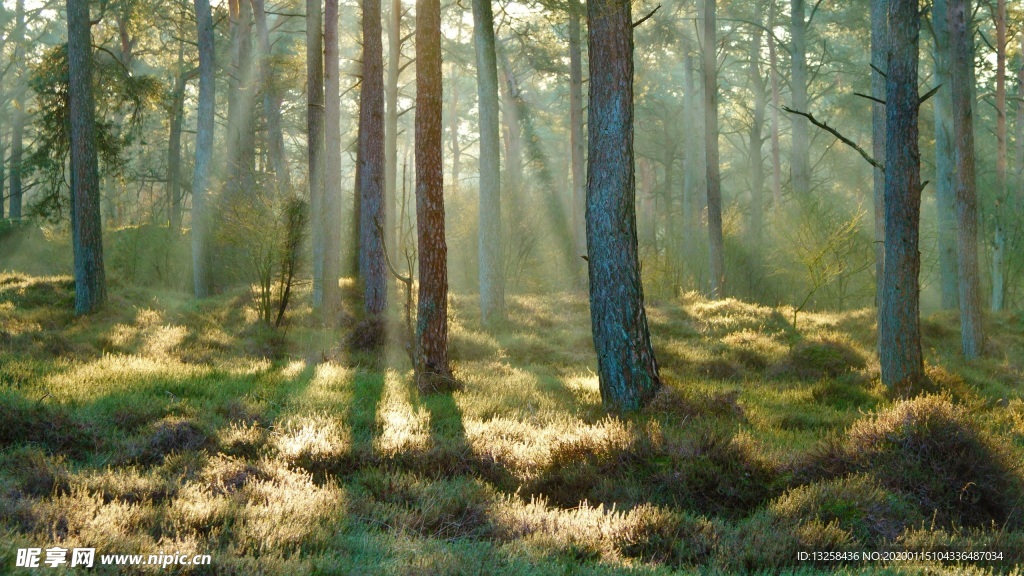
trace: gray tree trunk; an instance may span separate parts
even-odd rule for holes
[[[873,97],[884,102],[886,94],[886,79],[884,74],[888,64],[888,12],[889,0],[872,0],[870,9],[871,21],[871,88]],[[884,270],[886,247],[885,199],[886,195],[885,172],[875,166],[873,170],[873,209],[875,272],[875,295],[876,309],[881,313],[884,288]],[[886,106],[874,101],[872,105],[872,153],[875,159],[884,159],[886,155]]]
[[[630,0],[610,0],[606,2],[588,2],[589,95],[588,124],[589,130],[587,207],[586,211],[592,331],[599,369],[599,385],[603,403],[608,410],[631,411],[641,408],[660,387],[657,365],[651,344],[643,299],[637,243],[633,141],[633,48]]]
[[[477,77],[480,141],[480,156],[479,163],[480,177],[478,246],[479,252],[479,280],[481,313],[484,326],[493,326],[505,320],[504,281],[500,187],[500,129],[498,83],[493,13],[490,0],[472,0]]]
[[[363,0],[362,33],[362,80],[360,92],[360,108],[358,140],[359,152],[360,233],[359,268],[364,290],[364,309],[367,314],[377,316],[385,312],[387,300],[387,275],[383,239],[377,228],[384,228],[384,162],[384,100],[381,9],[380,0]]]
[[[920,24],[917,0],[891,0],[888,7],[888,62],[886,82],[886,102],[885,261],[882,306],[879,317],[881,381],[888,387],[907,392],[924,379],[923,359],[920,338],[919,305],[919,276],[920,268],[919,233],[921,186],[918,141],[918,47]]]
[[[749,153],[751,204],[751,219],[750,234],[751,246],[759,247],[763,236],[764,216],[764,182],[762,144],[764,139],[762,135],[767,97],[760,64],[762,30],[756,27],[752,32],[750,52],[749,79],[754,98],[749,135]]]
[[[323,298],[325,311],[332,315],[340,308],[341,242],[342,204],[341,143],[340,123],[341,119],[339,45],[338,27],[339,23],[339,0],[325,0],[324,50],[325,70],[325,126],[324,133],[325,153],[324,204],[324,252],[323,275],[324,279]]]
[[[1006,247],[1005,218],[1005,205],[1008,200],[1007,173],[1007,132],[1006,109],[1006,89],[1005,85],[1007,36],[1006,23],[1006,0],[997,0],[995,19],[996,23],[996,53],[997,57],[996,76],[996,132],[997,140],[996,163],[996,201],[993,211],[994,219],[992,269],[992,286],[991,307],[993,311],[1001,311],[1004,306],[1005,284],[1005,251]]]
[[[698,118],[698,102],[703,96],[698,96],[695,78],[693,56],[688,49],[684,57],[684,90],[683,99],[685,124],[687,128],[684,133],[683,210],[683,249],[689,253],[696,243],[696,233],[698,221],[697,199],[700,189],[699,174],[704,172],[704,161],[700,146],[702,135],[699,129],[701,124]]]
[[[263,90],[263,104],[267,125],[267,152],[271,165],[275,172],[278,195],[291,192],[290,174],[284,146],[281,107],[281,97],[273,81],[272,56],[268,25],[265,7],[265,0],[250,0],[255,19],[260,55],[260,80]]]
[[[586,237],[585,214],[586,196],[585,151],[583,106],[582,41],[581,20],[583,8],[578,0],[572,0],[569,5],[568,16],[569,20],[568,31],[570,66],[570,76],[569,81],[571,170],[573,197],[573,226],[575,246],[579,255],[586,255]]]
[[[77,0],[68,0],[67,5],[69,86],[68,107],[70,122],[70,154],[72,198],[72,228],[75,286],[75,313],[80,315],[94,312],[103,306],[106,300],[106,287],[103,255],[98,164],[96,142],[95,106],[93,92],[93,70],[90,15],[88,3]]]
[[[954,178],[958,225],[958,258],[960,311],[962,338],[962,350],[966,359],[974,359],[981,355],[984,341],[980,300],[977,231],[977,205],[974,148],[971,71],[973,67],[973,41],[969,28],[969,8],[966,0],[949,0],[950,59],[950,76],[952,89],[954,157],[955,161]]]
[[[209,0],[194,0],[196,14],[199,57],[199,87],[195,160],[192,184],[192,228],[191,233],[194,282],[194,291],[197,298],[209,297],[211,288],[210,265],[210,217],[208,203],[215,123],[215,49],[212,14]]]
[[[306,0],[307,112],[308,166],[308,182],[310,203],[313,280],[313,288],[312,297],[314,310],[318,313],[323,313],[325,276],[324,269],[326,249],[324,198],[324,166],[325,146],[324,125],[325,101],[321,0]]]
[[[791,0],[791,50],[792,66],[791,87],[792,109],[808,112],[808,83],[806,53],[806,33],[807,27],[804,0]],[[791,114],[792,131],[791,138],[791,182],[794,195],[799,201],[806,200],[810,190],[810,170],[808,120],[803,116]]]
[[[11,153],[9,165],[10,183],[9,218],[16,219],[22,217],[23,194],[22,173],[22,162],[24,150],[25,100],[24,71],[24,35],[25,23],[24,0],[18,0],[16,4],[15,21],[15,33],[12,40],[15,44],[14,55],[18,72],[16,79],[16,88],[12,118]]]
[[[935,45],[935,84],[942,87],[934,96],[936,188],[936,198],[941,299],[942,309],[954,309],[958,307],[958,295],[956,235],[955,198],[953,182],[953,137],[951,89],[949,59],[948,0],[934,0],[932,12],[932,27]]]
[[[397,202],[397,168],[398,148],[397,144],[399,79],[401,68],[402,35],[401,28],[402,7],[401,0],[392,0],[388,20],[388,36],[389,48],[385,89],[386,106],[385,117],[385,236],[384,240],[387,251],[394,258],[396,254],[396,227],[395,218]]]
[[[779,76],[777,62],[777,53],[774,35],[769,33],[767,39],[769,49],[771,92],[771,146],[772,168],[772,187],[773,209],[779,211],[782,205],[782,184],[781,151],[779,139],[780,125],[779,113],[781,105],[780,100]],[[774,2],[770,7],[769,27],[774,27]]]
[[[721,197],[721,184],[719,160],[717,101],[717,53],[716,0],[704,0],[705,10],[703,22],[704,36],[703,53],[705,140],[709,245],[711,292],[711,299],[725,298],[725,265]]]
[[[170,128],[168,144],[166,198],[168,209],[168,224],[173,231],[180,231],[182,215],[181,204],[181,154],[182,146],[181,142],[185,88],[188,80],[188,74],[181,70],[184,64],[183,46],[179,46],[178,61],[177,68],[179,72],[172,91],[170,115]]]

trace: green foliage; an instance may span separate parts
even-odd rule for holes
[[[105,245],[105,263],[112,276],[131,286],[185,290],[191,285],[191,250],[188,236],[170,227],[145,224],[138,226],[130,226],[108,231]]]

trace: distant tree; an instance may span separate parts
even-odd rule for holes
[[[756,248],[760,247],[763,235],[764,219],[764,180],[762,147],[764,140],[762,133],[767,102],[766,88],[762,71],[760,57],[762,46],[762,29],[758,26],[753,29],[751,35],[749,72],[748,81],[755,98],[751,109],[751,120],[748,135],[751,201],[751,223],[749,235],[750,244]]]
[[[192,252],[195,296],[199,298],[209,296],[211,288],[210,261],[210,217],[208,203],[210,184],[210,173],[213,154],[216,92],[214,71],[215,63],[215,44],[210,0],[194,0],[198,33],[199,61],[199,87],[195,162],[192,184]]]
[[[792,109],[804,111],[808,110],[807,30],[810,22],[807,17],[805,0],[790,0],[791,16],[790,34],[791,71],[790,81]],[[810,191],[810,173],[808,120],[798,115],[791,115],[792,124],[791,143],[791,179],[794,196],[799,200],[806,198]]]
[[[965,358],[974,359],[981,355],[984,342],[980,297],[977,234],[977,204],[972,96],[973,41],[969,26],[969,8],[967,0],[949,0],[950,67],[951,94],[953,113],[954,185],[956,199],[958,236],[957,249],[962,349]]]
[[[1006,290],[1006,277],[1005,273],[1007,240],[1006,227],[1006,205],[1009,199],[1007,181],[1007,131],[1006,108],[1006,63],[1007,41],[1006,0],[997,0],[994,17],[996,29],[996,41],[995,48],[997,60],[995,80],[996,80],[995,102],[996,116],[996,199],[992,212],[994,221],[993,238],[993,250],[991,266],[992,287],[991,308],[994,312],[1003,310]]]
[[[228,4],[231,29],[231,68],[228,77],[227,153],[228,165],[226,188],[228,194],[223,198],[228,202],[244,201],[244,194],[255,194],[255,118],[254,114],[255,86],[253,79],[253,48],[252,43],[253,11],[251,3],[244,0],[229,0]]]
[[[70,143],[72,198],[72,238],[74,254],[75,298],[75,314],[87,314],[98,310],[106,302],[106,287],[103,254],[98,162],[96,148],[96,128],[93,89],[91,22],[88,3],[77,0],[67,0],[68,41],[67,50],[69,71],[68,100],[70,127]]]
[[[448,336],[447,305],[448,289],[443,186],[442,135],[442,106],[441,8],[439,0],[416,0],[416,59],[415,165],[419,284],[415,350],[417,382],[420,389],[426,391],[449,389],[452,384],[447,345]]]
[[[719,162],[718,96],[717,31],[716,18],[716,0],[704,0],[703,33],[704,104],[707,194],[707,216],[708,222],[711,289],[711,297],[716,299],[725,297],[725,252],[722,219],[721,179]]]
[[[328,313],[333,313],[340,304],[340,289],[338,281],[341,274],[341,220],[342,194],[340,113],[341,109],[338,24],[339,20],[339,0],[326,0],[324,33],[325,87],[325,156],[324,167],[325,171],[323,208],[324,214],[324,261],[323,268],[324,282],[323,297]]]
[[[379,228],[385,224],[384,200],[385,188],[385,156],[384,97],[381,12],[380,0],[362,0],[362,78],[360,94],[358,148],[358,185],[360,200],[359,276],[364,288],[364,311],[371,316],[379,316],[385,311],[387,302],[387,285],[388,273],[384,259],[384,240]]]
[[[573,196],[573,230],[576,249],[579,254],[586,253],[586,235],[585,216],[586,192],[584,122],[583,114],[584,108],[583,91],[581,19],[583,15],[583,7],[578,0],[570,0],[568,12],[569,23],[568,30],[570,69],[569,77],[571,169]]]
[[[588,124],[589,129],[587,205],[586,214],[591,314],[594,345],[598,356],[599,382],[603,405],[611,411],[629,411],[638,409],[650,399],[660,386],[657,366],[650,340],[643,298],[637,244],[633,139],[633,48],[630,0],[588,1],[589,95]]]
[[[891,0],[872,0],[870,8],[871,28],[871,44],[870,48],[871,66],[871,96],[877,100],[872,103],[872,152],[875,159],[881,160],[886,157],[886,108],[884,104],[886,93],[886,85],[885,70],[888,64],[888,5]],[[873,209],[875,268],[875,301],[877,310],[882,310],[882,297],[884,290],[884,273],[886,228],[885,223],[885,173],[879,166],[873,166]],[[945,1],[937,0],[936,4]]]
[[[486,326],[492,326],[505,319],[504,282],[504,269],[502,239],[500,169],[500,126],[497,66],[493,16],[491,0],[473,0],[474,34],[477,73],[480,145],[479,171],[480,175],[478,244],[479,248],[479,281],[482,322]]]
[[[324,128],[324,64],[323,53],[321,0],[306,0],[306,41],[307,97],[308,181],[310,203],[313,281],[313,292],[312,297],[314,309],[319,312],[323,311],[324,300],[325,226],[323,199],[324,195],[324,155],[325,151]]]
[[[935,134],[935,179],[939,272],[939,280],[941,295],[941,305],[945,310],[958,308],[958,296],[955,197],[953,182],[953,136],[950,69],[950,55],[948,9],[949,0],[934,0],[932,11],[932,28],[934,44],[935,85],[940,87],[933,99]],[[875,107],[884,108],[879,103]]]
[[[920,336],[919,297],[920,254],[919,249],[919,227],[921,196],[920,159],[918,144],[918,114],[920,97],[917,90],[918,74],[919,9],[917,0],[890,0],[888,8],[888,67],[886,72],[885,213],[885,262],[882,303],[878,321],[881,375],[882,382],[891,388],[906,390],[916,386],[924,377],[923,361]]]
[[[273,77],[272,54],[265,4],[265,0],[250,0],[255,19],[257,38],[260,55],[259,61],[260,81],[263,92],[263,104],[267,127],[267,154],[275,174],[275,187],[279,195],[291,192],[290,174],[284,144],[281,107],[281,97]]]
[[[22,217],[23,200],[22,163],[24,150],[25,104],[25,88],[23,78],[16,77],[14,82],[15,88],[15,96],[12,114],[11,147],[9,166],[10,179],[9,202],[9,217],[14,219]],[[9,41],[15,42],[14,55],[14,70],[23,71],[25,54],[24,45],[25,15],[24,0],[17,0],[15,11],[15,24],[14,33]]]

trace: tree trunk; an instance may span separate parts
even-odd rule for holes
[[[651,344],[644,305],[637,245],[633,140],[633,48],[630,0],[610,0],[606,2],[588,2],[589,94],[588,124],[589,130],[587,200],[586,214],[592,329],[599,370],[599,386],[604,407],[614,411],[631,411],[641,408],[660,387],[657,365]]]
[[[324,179],[324,254],[323,275],[324,279],[323,298],[325,311],[332,315],[340,308],[341,243],[342,203],[341,138],[340,125],[341,115],[338,23],[339,19],[339,0],[325,0],[324,52],[325,68],[325,156],[324,167],[326,175]]]
[[[473,0],[474,35],[477,75],[480,141],[479,177],[480,183],[478,244],[480,301],[482,322],[485,327],[492,327],[505,320],[504,281],[504,266],[502,244],[502,236],[500,172],[500,124],[497,67],[493,14],[490,0]]]
[[[207,297],[210,293],[210,218],[208,206],[208,197],[210,185],[210,173],[213,151],[215,120],[215,48],[212,13],[209,0],[194,0],[198,34],[199,64],[199,86],[195,161],[192,184],[192,251],[194,278],[194,290],[197,298]]]
[[[888,10],[889,2],[899,0],[872,0],[871,7],[871,87],[873,97],[884,102],[887,88],[884,74],[888,64]],[[881,311],[884,288],[884,268],[886,249],[885,201],[886,197],[885,171],[875,167],[873,171],[874,242],[875,268],[875,296],[876,310]],[[872,105],[872,151],[874,158],[883,160],[886,156],[886,106],[875,101]]]
[[[806,53],[806,32],[807,28],[804,0],[791,0],[791,48],[792,68],[791,87],[792,109],[808,112],[808,87]],[[794,195],[801,202],[807,199],[810,191],[810,171],[808,121],[804,116],[791,114],[792,131],[791,136],[792,155],[791,160],[791,182]]]
[[[1007,177],[1007,158],[1006,86],[1005,88],[1007,35],[1006,26],[1006,0],[997,0],[996,15],[996,53],[997,57],[996,76],[996,132],[997,140],[996,163],[996,201],[993,212],[994,218],[994,229],[992,267],[992,286],[991,307],[993,311],[1001,311],[1004,305],[1005,285],[1005,250],[1006,244],[1004,214],[1004,207],[1008,198]]]
[[[1015,126],[1016,132],[1015,142],[1016,146],[1016,164],[1017,184],[1016,197],[1014,203],[1014,208],[1019,218],[1024,209],[1024,28],[1020,32],[1020,62],[1017,74],[1018,89]]]
[[[450,93],[447,99],[449,104],[449,141],[451,149],[451,156],[452,176],[450,186],[451,193],[457,197],[460,187],[461,155],[461,148],[459,136],[459,129],[460,121],[458,108],[459,104],[459,95],[456,66],[451,63]],[[462,44],[462,28],[459,26],[459,35],[456,41],[457,46]]]
[[[772,188],[773,208],[777,213],[782,207],[782,185],[781,152],[779,139],[780,125],[779,115],[780,105],[780,94],[778,77],[777,56],[774,34],[768,34],[767,38],[769,51],[771,88],[771,145],[772,167]],[[774,26],[774,3],[772,3],[769,20],[770,26]]]
[[[326,242],[326,216],[324,208],[324,167],[325,145],[324,69],[321,0],[306,0],[307,114],[308,162],[308,181],[310,202],[313,279],[313,308],[318,313],[324,313],[324,297]]]
[[[447,346],[448,331],[447,312],[448,283],[447,278],[447,249],[445,235],[445,215],[443,189],[443,163],[441,23],[439,0],[416,0],[416,106],[415,129],[416,199],[418,240],[419,282],[416,335],[416,371],[420,385],[425,389],[433,389],[435,380],[451,377]]]
[[[399,78],[401,70],[401,51],[403,43],[401,29],[402,5],[401,0],[392,0],[388,21],[388,31],[389,51],[385,92],[386,103],[385,122],[385,219],[384,227],[386,249],[393,259],[396,254],[396,224],[394,216],[396,211],[398,145],[397,147]]]
[[[377,316],[385,312],[387,299],[387,274],[382,235],[377,230],[384,227],[384,108],[381,9],[380,0],[363,0],[362,35],[362,82],[360,91],[359,146],[360,237],[359,268],[364,290],[364,310],[368,315]]]
[[[760,247],[763,234],[764,216],[764,182],[762,149],[763,139],[762,132],[764,121],[766,102],[765,86],[760,68],[760,60],[762,32],[760,28],[755,28],[752,33],[750,55],[749,79],[754,96],[752,115],[749,136],[749,155],[751,198],[751,219],[750,236],[751,246]]]
[[[973,41],[968,27],[969,11],[966,0],[949,0],[950,64],[951,95],[953,108],[954,180],[958,225],[958,258],[960,311],[963,354],[968,361],[981,355],[984,341],[980,300],[977,234],[977,218],[972,99],[972,84],[968,82],[973,66]]]
[[[281,97],[273,82],[272,54],[264,0],[250,0],[255,19],[260,53],[260,80],[263,90],[263,103],[267,126],[267,152],[276,177],[277,194],[283,194],[291,191],[290,175],[284,143],[281,108]]]
[[[888,387],[903,391],[918,385],[924,376],[919,319],[919,226],[921,187],[918,142],[918,45],[920,24],[917,0],[891,0],[888,7],[888,67],[886,80],[885,207],[885,260],[882,307],[879,316],[880,361],[882,382]]]
[[[255,192],[255,126],[253,112],[255,93],[255,87],[252,81],[252,8],[249,2],[241,0],[230,0],[233,6],[232,49],[233,65],[229,83],[228,146],[229,159],[227,187],[229,198],[241,199],[244,194]]]
[[[90,14],[88,3],[77,0],[68,0],[67,9],[69,85],[68,108],[70,123],[70,141],[72,201],[72,228],[75,282],[75,313],[80,315],[94,312],[104,305],[106,298],[106,288],[103,255],[98,166],[95,127],[95,108],[93,92],[93,71]]]
[[[512,71],[504,61],[504,81],[500,83],[502,116],[504,123],[505,155],[508,186],[513,196],[521,194],[522,190],[523,171],[522,166],[522,135],[517,101],[518,95],[518,88]]]
[[[701,123],[698,118],[698,102],[702,97],[698,95],[697,84],[695,80],[693,56],[688,49],[684,59],[684,110],[686,129],[684,133],[683,214],[683,250],[690,254],[696,243],[699,218],[697,205],[700,188],[699,174],[704,173],[704,161],[700,145],[702,137],[700,129]]]
[[[706,161],[707,194],[711,295],[712,299],[725,298],[725,266],[720,179],[717,106],[717,53],[716,0],[704,0],[705,5],[704,24],[703,66],[704,70],[704,106]]]
[[[184,66],[183,53],[183,46],[179,46],[178,67],[179,74],[176,79],[172,94],[170,113],[170,130],[168,144],[166,196],[168,211],[168,224],[173,231],[180,231],[182,214],[181,209],[181,141],[185,87],[188,81],[186,73],[180,69]]]
[[[570,110],[570,136],[573,215],[573,231],[576,250],[579,255],[586,255],[586,236],[585,215],[586,193],[584,124],[583,110],[582,38],[581,23],[582,7],[579,0],[571,0],[568,12],[569,23],[568,28],[570,68],[569,88]]]
[[[943,87],[934,95],[936,188],[936,201],[938,228],[938,242],[941,296],[942,309],[954,309],[958,307],[955,199],[953,181],[953,162],[951,85],[950,81],[949,56],[948,0],[935,0],[932,12],[932,25],[935,47],[935,85]]]
[[[15,42],[14,57],[17,63],[16,68],[19,72],[16,81],[14,108],[12,115],[11,150],[9,166],[10,179],[9,206],[9,217],[13,219],[22,218],[23,191],[22,178],[22,162],[24,150],[25,98],[25,92],[23,68],[24,64],[24,31],[25,25],[24,0],[18,0],[16,4],[15,23],[15,36],[11,39]]]

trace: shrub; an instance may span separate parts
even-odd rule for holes
[[[866,368],[866,360],[848,344],[837,340],[803,341],[794,347],[784,359],[770,370],[770,374],[776,377],[789,378],[808,381],[814,381],[826,378],[835,378],[852,371]]]

